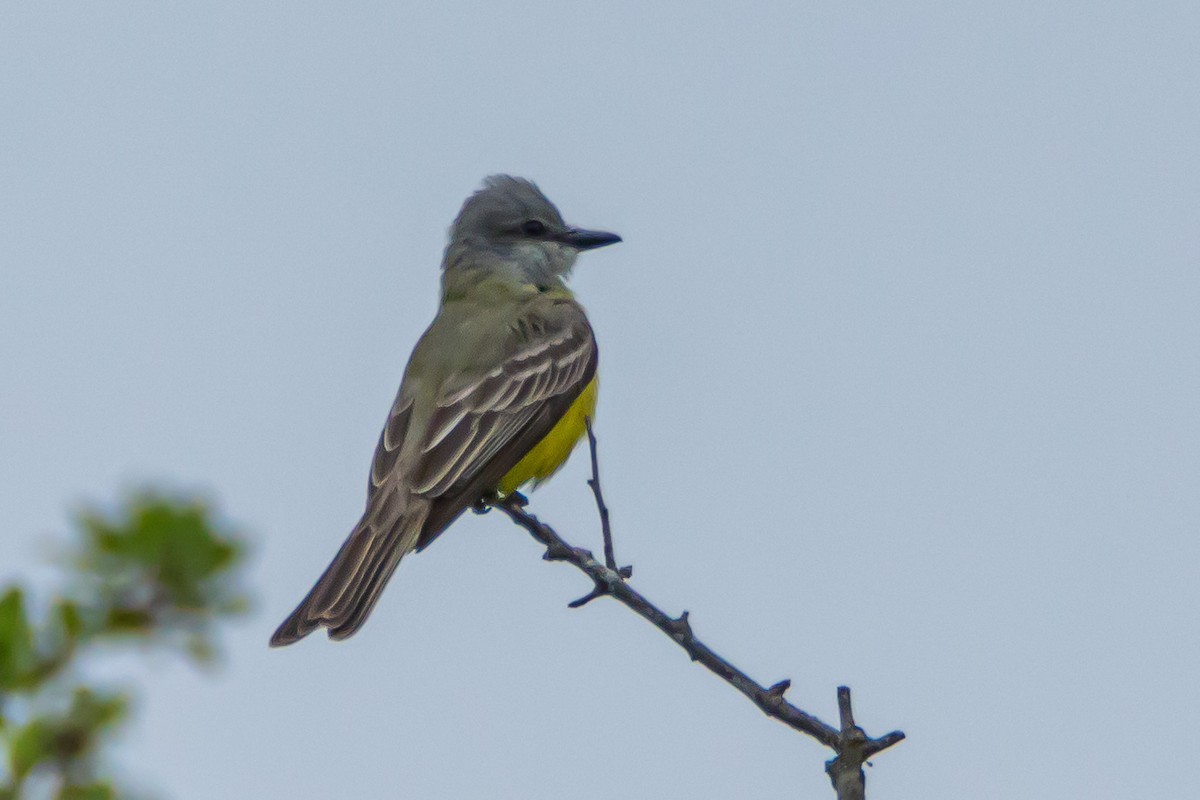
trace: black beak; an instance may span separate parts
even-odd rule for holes
[[[569,245],[579,250],[589,250],[621,242],[622,238],[618,234],[600,231],[571,228],[556,238],[562,243]]]

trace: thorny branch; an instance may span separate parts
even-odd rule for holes
[[[894,731],[878,738],[870,738],[854,721],[849,687],[838,687],[840,726],[836,728],[793,705],[783,697],[792,684],[787,678],[767,687],[762,686],[698,639],[693,632],[687,610],[677,618],[672,618],[631,587],[626,580],[632,573],[631,567],[615,568],[608,511],[600,489],[595,437],[588,419],[587,430],[591,455],[592,477],[589,481],[599,509],[605,542],[605,563],[600,563],[590,551],[570,545],[550,526],[525,510],[525,499],[518,493],[488,501],[488,505],[498,508],[546,547],[545,560],[567,562],[591,577],[594,586],[588,594],[568,604],[575,609],[599,597],[611,596],[651,623],[685,650],[693,661],[698,662],[743,694],[767,715],[831,748],[836,756],[826,763],[826,770],[840,800],[862,800],[865,796],[865,776],[861,767],[870,757],[906,738],[902,731]]]

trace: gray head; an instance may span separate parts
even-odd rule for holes
[[[502,275],[524,283],[542,285],[558,282],[569,273],[579,252],[619,242],[621,238],[615,234],[581,229],[567,225],[558,210],[531,181],[506,175],[494,175],[485,179],[483,187],[466,200],[451,229],[443,263],[444,282],[456,277],[469,278],[474,274]]]

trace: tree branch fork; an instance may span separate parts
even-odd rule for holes
[[[861,800],[865,795],[865,777],[862,768],[869,758],[903,740],[906,734],[896,730],[874,739],[855,723],[849,687],[838,687],[839,726],[835,727],[793,705],[784,697],[792,683],[786,679],[769,686],[759,684],[695,636],[687,610],[678,617],[671,617],[629,585],[632,567],[617,567],[612,540],[609,511],[604,501],[599,478],[596,438],[589,419],[587,429],[592,475],[588,481],[599,511],[604,542],[605,562],[601,562],[588,550],[570,545],[552,528],[527,510],[525,498],[518,493],[487,501],[486,505],[500,510],[546,548],[543,559],[568,563],[586,574],[593,582],[593,590],[568,605],[572,608],[579,608],[600,597],[611,597],[651,623],[687,652],[692,661],[698,662],[743,694],[765,714],[810,737],[834,751],[835,756],[826,763],[826,770],[840,800]]]

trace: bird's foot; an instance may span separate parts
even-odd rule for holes
[[[472,504],[471,509],[477,514],[486,514],[494,507],[503,505],[508,507],[525,508],[529,502],[524,494],[514,491],[506,495],[502,495],[498,492],[491,492],[481,497]]]

